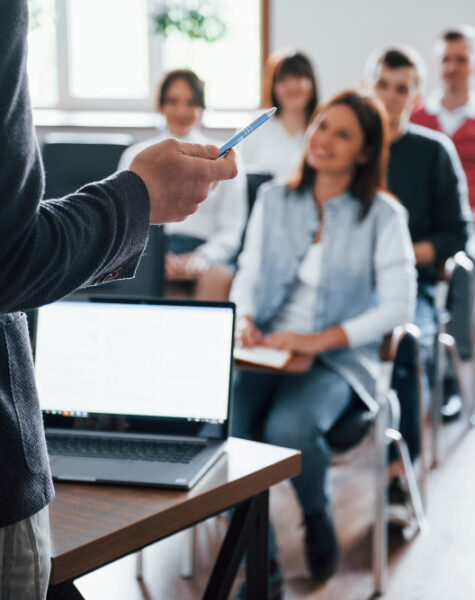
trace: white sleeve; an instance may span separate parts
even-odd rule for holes
[[[154,142],[148,141],[150,142],[140,142],[132,145],[123,152],[120,158],[117,169],[118,171],[123,170],[128,170],[134,158],[143,150]]]
[[[259,157],[260,141],[258,136],[253,136],[252,134],[244,139],[241,144],[240,150],[243,161],[245,166],[255,166],[259,161]]]
[[[260,283],[259,271],[261,259],[262,245],[262,235],[264,223],[263,210],[263,203],[259,196],[255,204],[252,211],[246,232],[245,242],[243,250],[240,255],[238,262],[238,270],[232,284],[230,295],[230,300],[237,304],[237,316],[248,315],[254,319],[256,315],[256,307],[257,290]]]
[[[350,347],[355,347],[379,340],[386,334],[391,332],[393,328],[413,320],[415,307],[417,284],[414,253],[407,225],[405,214],[401,211],[395,211],[392,216],[386,220],[377,237],[374,260],[376,279],[376,286],[379,304],[375,307],[341,324],[348,338]]]
[[[243,169],[238,160],[238,176],[231,180],[219,183],[216,192],[216,211],[214,216],[213,233],[204,244],[197,249],[209,259],[212,264],[228,262],[236,255],[240,247],[242,234],[247,220],[247,200],[246,177]]]

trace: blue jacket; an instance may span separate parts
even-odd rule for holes
[[[383,193],[377,193],[367,216],[361,220],[361,203],[347,192],[324,203],[322,228],[322,266],[318,284],[314,328],[315,333],[340,324],[344,327],[350,344],[348,348],[324,353],[320,356],[330,367],[342,374],[370,409],[375,409],[375,384],[379,363],[379,345],[383,336],[398,325],[413,320],[416,291],[416,275],[413,252],[408,230],[406,210],[393,198]],[[253,219],[258,219],[261,225],[258,229],[261,240],[259,262],[259,282],[255,289],[255,300],[251,315],[259,329],[265,332],[272,330],[272,322],[296,284],[299,266],[313,241],[320,225],[311,189],[304,193],[288,192],[283,184],[269,184],[261,188]],[[233,288],[232,296],[239,306],[240,287],[248,285],[245,258],[241,263]],[[248,231],[257,236],[256,227],[251,224]]]

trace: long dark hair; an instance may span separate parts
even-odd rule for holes
[[[192,71],[188,69],[177,69],[169,72],[165,75],[158,88],[156,98],[155,107],[158,112],[166,101],[167,92],[170,86],[175,80],[180,79],[184,80],[189,86],[192,92],[196,106],[203,108],[205,108],[204,91],[204,82]]]
[[[276,51],[267,60],[264,69],[262,83],[262,96],[264,108],[277,107],[277,116],[281,108],[275,93],[275,84],[280,81],[288,75],[300,77],[304,77],[310,80],[312,84],[312,94],[305,108],[305,118],[307,125],[318,103],[318,88],[314,71],[311,62],[303,53],[296,51]]]
[[[377,191],[386,189],[386,171],[389,147],[389,141],[387,117],[383,106],[374,96],[366,92],[353,90],[345,90],[321,105],[317,108],[311,119],[311,123],[315,122],[316,117],[329,108],[338,105],[348,106],[354,113],[362,130],[364,138],[364,148],[367,158],[365,163],[356,165],[355,171],[349,187],[349,192],[362,203],[362,217],[366,216]],[[306,159],[307,146],[297,175],[288,181],[288,189],[300,192],[312,187],[318,174],[316,169],[309,165]]]

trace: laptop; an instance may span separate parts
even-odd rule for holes
[[[35,345],[35,371],[43,415],[52,475],[55,480],[160,486],[189,490],[224,451],[229,429],[235,305],[231,303],[135,299],[114,300],[98,298],[90,301],[70,300],[56,302],[39,309]]]

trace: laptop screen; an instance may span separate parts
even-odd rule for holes
[[[106,421],[114,423],[113,429],[132,430],[143,421],[166,424],[165,431],[170,431],[170,423],[194,423],[178,433],[197,432],[197,425],[222,425],[227,423],[231,380],[234,319],[234,306],[230,303],[108,301],[103,299],[95,302],[62,301],[40,308],[38,318],[35,351],[35,369],[40,400],[47,425],[70,426],[71,416],[75,421],[74,427],[98,429],[97,417],[101,416],[99,425],[102,429]]]

